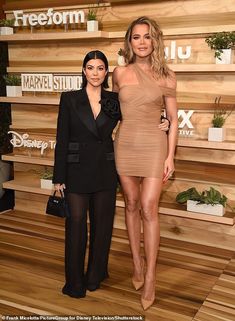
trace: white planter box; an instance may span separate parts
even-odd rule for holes
[[[87,23],[87,31],[89,32],[93,32],[98,31],[98,21],[96,20],[88,20]]]
[[[221,50],[224,52],[221,55],[221,60],[216,57],[216,64],[231,64],[232,62],[232,49],[225,49]]]
[[[215,128],[213,127],[208,129],[208,141],[216,141],[221,142],[225,140],[225,128]]]
[[[118,65],[121,66],[125,66],[126,65],[124,56],[118,55]]]
[[[9,35],[13,34],[14,30],[12,27],[0,27],[0,35]]]
[[[53,187],[53,185],[52,180],[44,179],[40,179],[41,187],[42,188],[46,189],[50,189],[50,191]]]
[[[6,91],[7,97],[15,97],[22,96],[22,90],[21,86],[6,86]]]
[[[225,208],[220,204],[213,205],[207,204],[197,204],[197,201],[188,200],[187,203],[187,211],[195,212],[200,213],[208,214],[210,215],[223,216],[225,212]]]

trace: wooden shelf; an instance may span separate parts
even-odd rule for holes
[[[184,218],[196,219],[197,220],[213,222],[223,224],[230,225],[234,225],[235,221],[235,216],[234,214],[230,212],[226,212],[224,216],[221,217],[219,216],[204,214],[200,213],[190,212],[186,210],[186,206],[182,206],[177,204],[173,204],[160,202],[159,210],[159,214],[173,216]],[[125,207],[124,201],[122,197],[118,196],[117,198],[116,205],[118,207]]]
[[[221,107],[226,107],[226,109],[233,105],[234,107],[235,97],[235,96],[232,91],[230,92],[225,93],[225,91],[222,95],[218,95],[218,92],[212,93],[205,92],[201,91],[200,92],[196,92],[186,91],[188,92],[181,91],[177,91],[177,100],[179,104],[184,104],[182,105],[193,107],[200,107],[199,109],[213,108],[214,111],[215,106],[214,102],[216,97],[220,96],[221,98]]]
[[[59,67],[53,66],[20,66],[16,67],[8,67],[7,70],[8,73],[55,73],[74,74],[81,74],[82,72],[82,67],[80,66],[62,66],[58,68]],[[113,72],[113,71],[116,66],[109,66],[109,72]]]
[[[222,65],[218,64],[169,64],[169,66],[174,72],[179,73],[189,72],[192,73],[206,73],[231,72],[235,72],[235,64]]]
[[[195,219],[197,220],[206,221],[223,224],[229,225],[233,226],[235,222],[235,216],[234,214],[230,212],[226,212],[224,216],[219,216],[204,214],[202,213],[190,212],[185,209],[180,209],[178,208],[173,204],[160,203],[159,212],[160,214],[174,216],[185,218]]]
[[[235,221],[234,214],[229,212],[228,212],[222,217],[210,215],[196,213],[187,211],[183,209],[183,206],[179,207],[177,204],[161,203],[160,202],[159,213],[163,215],[175,216],[183,218],[187,218],[218,223],[223,224],[230,225],[234,225]],[[46,195],[51,195],[53,190],[45,189],[41,189],[39,185],[39,181],[27,180],[27,185],[25,185],[25,181],[22,176],[22,179],[13,180],[3,183],[3,187],[9,189],[13,190]],[[117,207],[124,207],[124,202],[120,195],[117,199],[116,204]]]
[[[13,1],[8,1],[2,5],[3,8],[6,13],[10,13],[12,10],[16,10],[25,9],[25,11],[31,9],[31,11],[39,11],[39,9],[41,13],[42,8],[47,8],[49,5],[55,7],[64,7],[66,8],[72,6],[78,6],[79,4],[79,8],[84,7],[86,8],[88,5],[87,6],[87,1],[81,0],[70,0],[68,5],[68,0],[53,0],[48,2],[48,0],[33,1],[31,0],[17,1],[19,0],[11,0]],[[89,0],[89,5],[92,4],[97,4],[97,0]],[[101,5],[104,5],[104,3],[108,3],[111,1],[107,0],[103,0]]]
[[[234,31],[234,25],[214,25],[210,26],[204,26],[196,27],[198,26],[188,27],[168,28],[162,28],[164,36],[164,38],[172,37],[177,38],[181,37],[180,38],[199,35],[199,36],[204,37],[211,33],[227,31]]]
[[[175,160],[175,171],[174,175],[171,180],[173,181],[176,180],[177,184],[181,181],[186,181],[190,182],[194,187],[195,183],[204,184],[208,187],[214,185],[226,187],[227,192],[230,188],[233,192],[235,188],[235,176],[233,175],[235,168],[235,166],[225,166],[220,164],[204,163],[199,163],[195,161],[189,161]]]
[[[169,66],[174,72],[179,73],[220,73],[231,73],[235,72],[235,64],[224,65],[214,64],[169,64]],[[15,67],[13,66],[7,68],[7,72],[10,73],[44,73],[42,72],[49,73],[81,73],[81,67],[77,66],[66,66],[62,67],[50,66],[51,67],[45,66],[19,66]],[[109,71],[112,72],[116,66],[109,66]]]
[[[219,95],[211,93],[210,94],[201,92],[177,92],[177,100],[179,108],[183,108],[187,109],[189,108],[193,108],[197,110],[209,110],[214,109],[214,100]],[[46,94],[40,94],[36,93],[36,95],[30,94],[20,97],[0,97],[0,102],[20,104],[30,104],[51,105],[58,105],[60,98],[60,93],[55,93],[50,95]],[[228,109],[229,105],[233,106],[235,99],[235,95],[227,94],[223,94],[225,95],[221,95],[222,100],[221,106],[222,108],[225,104]]]
[[[25,130],[25,127],[21,128],[22,127],[15,127],[11,125],[10,128],[10,130],[17,131],[15,132],[23,133],[27,132],[29,134],[38,134],[46,136],[50,135],[51,136],[56,136],[56,128],[26,128]]]
[[[231,150],[235,151],[235,141],[231,141],[215,142],[210,142],[206,140],[197,140],[189,138],[179,138],[178,141],[177,146],[184,147],[202,148],[209,149],[227,150]]]
[[[54,165],[54,161],[53,159],[34,157],[25,156],[21,155],[9,154],[5,154],[7,155],[2,155],[2,160],[9,161],[18,162],[20,163],[35,164],[48,166],[52,166]]]
[[[4,188],[13,190],[27,192],[31,193],[47,195],[51,195],[52,191],[48,189],[41,189],[40,186],[40,180],[38,180],[38,183],[36,183],[29,185],[25,185],[23,181],[22,183],[20,180],[13,180],[5,182],[4,181],[3,186]]]
[[[25,104],[31,104],[50,105],[57,105],[59,104],[60,96],[51,96],[53,95],[45,97],[41,96],[31,96],[13,97],[0,97],[0,102],[8,103]]]
[[[196,140],[188,138],[179,138],[177,146],[181,147],[198,148],[208,149],[223,150],[228,150],[235,151],[235,142],[226,141],[222,142],[209,142],[206,140]],[[6,161],[11,161],[23,163],[34,164],[53,166],[55,160],[46,158],[38,157],[32,157],[24,155],[16,155],[18,154],[10,154],[2,155],[2,159]],[[57,130],[37,129],[28,129],[26,133],[31,134],[40,133],[40,135],[55,135]],[[176,179],[188,179],[192,180],[192,176],[188,177],[188,178],[184,175],[179,176],[177,175]],[[198,180],[198,172],[194,178]],[[218,180],[218,175],[213,181]],[[197,166],[201,166],[201,164],[197,163]],[[188,175],[193,175],[190,171]],[[188,165],[191,162],[187,161]],[[15,127],[14,130],[18,130]],[[217,165],[213,165],[214,168]],[[183,168],[187,169],[187,166]],[[234,185],[234,182],[230,183]],[[203,181],[202,177],[200,180]],[[22,131],[23,129],[19,130]]]
[[[118,39],[123,40],[127,31],[101,31],[93,32],[70,30],[72,31],[46,32],[36,32],[32,33],[28,32],[27,33],[19,32],[12,35],[0,35],[0,41],[12,43],[17,42],[31,42],[52,41],[56,41],[61,40],[65,41],[78,40],[88,41],[91,39],[101,40],[104,39]],[[172,27],[167,22],[168,27],[164,26],[164,22],[162,28],[164,39],[171,37],[177,38],[181,38],[191,36],[199,36],[204,37],[212,33],[226,31],[234,31],[234,24],[211,25],[207,25],[186,27],[182,26],[183,24],[179,22],[177,26]]]
[[[109,38],[109,33],[105,31],[90,32],[84,31],[69,31],[67,32],[49,32],[21,33],[16,33],[12,35],[6,35],[0,36],[0,41],[15,42],[41,41],[48,41],[69,40],[85,40],[89,41],[91,39],[105,39]]]

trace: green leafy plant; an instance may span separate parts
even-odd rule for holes
[[[118,51],[118,55],[120,56],[124,56],[124,49],[120,48]]]
[[[97,11],[99,6],[102,1],[103,0],[98,0],[95,2],[97,3],[93,5],[95,6],[90,7],[88,11],[87,18],[88,21],[95,20],[97,20]]]
[[[220,103],[221,99],[221,96],[215,98],[215,108],[213,117],[212,122],[213,127],[220,128],[222,128],[226,120],[231,114],[234,108],[234,106],[232,106],[232,109],[228,111],[225,107],[221,107]]]
[[[205,41],[212,50],[215,50],[215,52],[214,56],[221,60],[221,56],[223,48],[224,49],[228,49],[232,48],[235,44],[235,31],[231,31],[233,32],[219,32],[214,34],[210,36],[205,38]]]
[[[87,19],[88,21],[95,20],[97,20],[97,9],[93,8],[91,8],[88,10]]]
[[[14,25],[14,23],[15,19],[0,19],[0,27],[13,27]]]
[[[5,81],[7,86],[20,86],[21,84],[21,77],[17,75],[12,74],[14,75],[12,75],[11,74],[7,75],[3,76],[3,77]]]
[[[40,177],[41,179],[45,179],[52,180],[53,176],[53,170],[51,168],[45,167],[44,171],[41,171],[40,173]]]
[[[208,204],[213,205],[220,204],[224,207],[226,207],[227,197],[212,187],[211,186],[209,190],[205,190],[201,192],[198,192],[195,187],[193,187],[189,189],[180,193],[176,196],[176,201],[181,204],[183,204],[187,202],[187,200],[192,200],[197,202],[197,204]]]

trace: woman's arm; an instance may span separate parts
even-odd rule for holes
[[[163,181],[166,181],[173,173],[175,169],[174,164],[174,157],[177,140],[178,132],[178,125],[177,104],[176,97],[171,96],[167,96],[166,98],[165,96],[165,102],[167,118],[169,119],[170,123],[170,127],[167,138],[168,138],[168,152],[166,160],[164,166],[164,176]],[[172,74],[167,83],[167,87],[168,87],[174,90],[176,89],[176,79],[174,74],[172,71]]]
[[[54,166],[53,181],[56,190],[65,188],[66,175],[67,161],[67,148],[69,141],[69,122],[68,101],[67,93],[62,93],[60,101],[58,117],[57,122],[57,131],[56,140],[55,155]]]

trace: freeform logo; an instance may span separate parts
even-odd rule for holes
[[[85,19],[85,15],[84,11],[80,10],[80,11],[61,12],[55,11],[55,13],[53,8],[49,8],[47,12],[46,13],[42,13],[36,14],[37,13],[25,14],[24,15],[23,10],[17,10],[13,11],[14,16],[15,20],[14,26],[18,27],[19,25],[25,26],[29,25],[32,26],[41,25],[39,26],[49,25],[49,26],[53,24],[57,25],[64,24],[64,25],[69,24],[76,23],[76,24],[80,23],[84,23]]]

